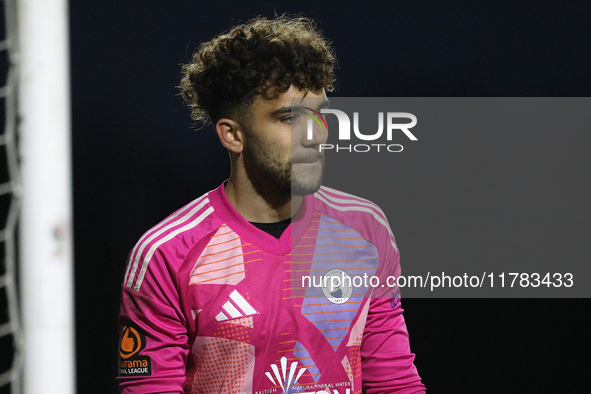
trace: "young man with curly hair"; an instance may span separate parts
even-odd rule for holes
[[[183,69],[182,94],[192,110],[193,119],[212,124],[231,157],[231,176],[225,183],[172,214],[143,235],[130,253],[124,279],[120,319],[120,349],[119,378],[121,393],[309,393],[326,394],[389,393],[419,393],[425,391],[413,362],[399,300],[367,289],[349,295],[344,287],[323,296],[324,289],[299,287],[304,275],[341,272],[353,275],[396,275],[400,273],[398,248],[382,211],[371,202],[321,186],[324,158],[318,147],[327,140],[327,130],[315,126],[311,135],[297,132],[302,122],[301,105],[312,105],[315,112],[329,105],[325,92],[333,89],[335,59],[331,48],[310,19],[284,16],[270,21],[259,17],[203,44]]]

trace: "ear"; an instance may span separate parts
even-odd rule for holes
[[[216,131],[221,142],[223,146],[229,150],[234,153],[241,153],[243,149],[244,139],[244,135],[242,129],[238,123],[230,119],[222,118],[216,124]]]

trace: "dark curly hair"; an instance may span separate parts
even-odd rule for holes
[[[238,26],[206,43],[202,43],[188,64],[182,66],[183,77],[180,83],[181,93],[191,110],[191,118],[204,123],[215,122],[224,117],[239,119],[245,114],[244,110],[259,96],[267,100],[276,98],[289,89],[292,84],[300,90],[317,90],[323,88],[332,92],[335,79],[334,70],[336,60],[329,42],[325,39],[313,20],[299,16],[282,15],[272,20],[260,17]]]

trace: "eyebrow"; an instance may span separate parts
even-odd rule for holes
[[[276,110],[271,112],[272,117],[273,116],[278,116],[294,112],[298,112],[303,110],[306,107],[300,106],[296,106],[286,105]],[[322,109],[331,107],[330,106],[330,102],[327,98],[319,104],[317,109]]]

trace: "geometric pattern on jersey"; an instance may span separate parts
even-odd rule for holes
[[[229,320],[226,323],[239,325],[250,328],[254,328],[252,315],[248,317],[241,318]]]
[[[225,338],[207,337],[196,337],[191,351],[195,361],[194,373],[189,374],[186,386],[190,393],[225,393],[252,392],[255,357],[255,346],[250,344]]]
[[[342,365],[344,369],[347,373],[351,386],[351,393],[355,393],[354,388],[354,381],[352,369],[348,359],[346,355],[345,355],[341,362]]]
[[[346,272],[351,278],[375,275],[379,262],[378,250],[374,244],[364,239],[358,231],[344,224],[333,218],[322,214],[312,217],[319,220],[318,232],[314,240],[315,246],[311,266],[311,276],[322,277],[329,271],[333,269],[340,269]],[[368,289],[366,286],[354,287],[352,296],[347,302],[340,304],[334,304],[326,299],[321,288],[309,286],[306,289],[301,312],[303,316],[315,325],[336,352],[348,332],[352,321],[356,315]]]
[[[250,336],[252,332],[250,328],[241,325],[233,324],[223,323],[218,325],[213,335],[216,337],[224,338],[242,342],[250,342]]]
[[[200,284],[219,284],[236,285],[245,278],[245,263],[243,249],[243,245],[239,236],[226,225],[222,225],[212,237],[200,256],[195,263],[191,273],[189,285]]]
[[[369,201],[328,187],[322,186],[314,196],[318,199],[334,209],[342,211],[349,211],[366,212],[371,214],[377,222],[379,222],[387,231],[390,237],[390,241],[391,245],[396,252],[398,252],[398,248],[396,244],[395,239],[384,213],[379,206]],[[345,198],[340,198],[330,194],[330,193],[338,195]],[[346,205],[338,205],[340,204],[348,204]]]
[[[351,332],[346,346],[355,346],[359,347],[361,344],[363,332],[365,325],[369,309],[369,299],[365,299],[363,308],[358,319],[355,323],[351,329]]]
[[[221,307],[222,311],[221,311],[215,316],[215,320],[219,322],[225,321],[229,319],[241,319],[245,317],[254,315],[258,313],[246,299],[237,290],[233,290],[229,295],[227,300]]]
[[[361,365],[360,350],[360,346],[353,346],[352,351],[350,363],[351,369],[352,369],[354,378],[358,378],[361,377]]]
[[[305,347],[298,341],[295,345],[295,349],[293,352],[294,356],[307,368],[305,375],[310,375],[317,383],[321,375],[319,370],[314,361]]]

